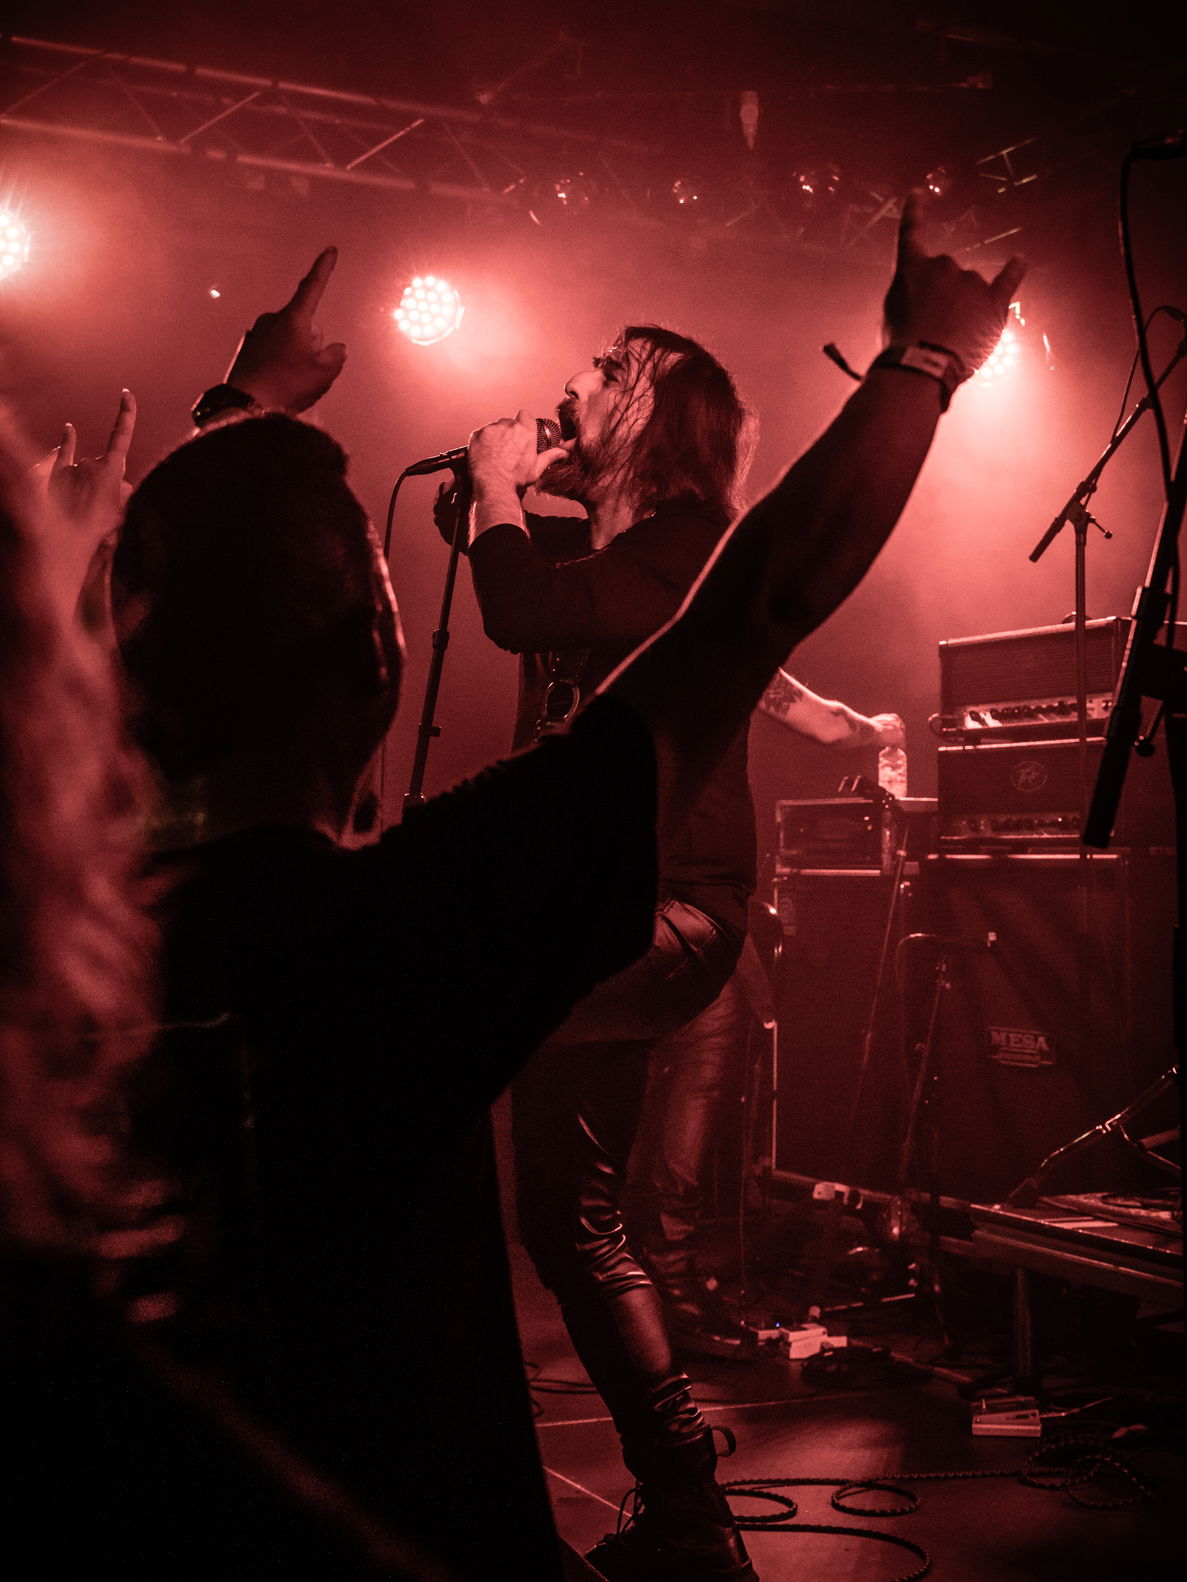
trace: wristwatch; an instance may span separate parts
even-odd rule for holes
[[[259,411],[258,403],[247,393],[227,383],[221,383],[204,392],[192,409],[191,415],[194,426],[201,428],[219,414],[230,410]]]

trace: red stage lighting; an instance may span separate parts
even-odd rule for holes
[[[393,316],[400,331],[416,344],[429,345],[442,340],[458,328],[463,316],[464,308],[458,291],[445,279],[430,274],[415,276],[404,289],[400,305],[394,311]]]
[[[792,176],[792,190],[806,207],[816,207],[836,197],[843,179],[840,167],[831,161],[822,161],[818,163],[806,164],[795,170]]]
[[[30,236],[27,227],[13,211],[7,208],[0,208],[0,280],[16,273],[27,262],[30,246]]]
[[[573,213],[583,213],[589,210],[598,196],[598,184],[583,171],[578,170],[558,179],[546,187],[556,206]]]
[[[999,383],[1017,366],[1022,344],[1022,334],[1026,322],[1021,313],[1020,302],[1011,302],[1005,326],[994,350],[975,375],[976,379],[987,385]]]

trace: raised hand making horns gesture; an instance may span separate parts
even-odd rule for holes
[[[44,523],[45,554],[50,581],[66,607],[71,609],[98,550],[111,540],[122,519],[130,488],[125,479],[126,462],[136,422],[136,402],[129,389],[122,390],[115,420],[102,454],[77,460],[77,433],[73,424],[66,422],[59,447],[29,469],[29,483],[40,495],[38,513]]]
[[[1027,268],[1022,257],[1012,256],[993,279],[987,281],[978,271],[962,269],[950,255],[928,255],[922,244],[925,204],[922,193],[914,192],[905,200],[900,225],[895,273],[885,299],[884,312],[887,345],[915,345],[939,348],[956,358],[966,379],[990,356],[1001,334],[1012,299]]]

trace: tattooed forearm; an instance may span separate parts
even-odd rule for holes
[[[892,742],[902,745],[903,723],[896,715],[884,714],[869,718],[839,701],[825,699],[812,692],[784,670],[780,670],[761,698],[758,706],[761,711],[797,733],[815,741],[845,749]]]
[[[804,700],[805,690],[787,673],[780,670],[761,697],[759,707],[765,712],[777,718],[782,718],[788,709]]]

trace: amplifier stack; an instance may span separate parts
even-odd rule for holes
[[[1109,1118],[1172,1065],[1172,953],[1176,907],[1173,803],[1165,753],[1132,757],[1109,852],[1083,855],[1080,821],[1096,775],[1129,623],[1113,618],[1087,622],[1088,742],[1078,739],[1074,629],[1064,625],[941,642],[937,797],[889,804],[876,792],[777,804],[773,899],[786,933],[779,985],[771,1148],[775,1179],[831,1179],[894,1193],[899,1147],[910,1125],[921,1039],[934,1037],[928,1107],[939,1193],[963,1203],[996,1203],[1061,1145]],[[1089,1154],[1078,1162],[1087,1176],[1062,1188],[1112,1186],[1099,1173],[1117,1167]],[[935,1026],[926,1026],[938,967],[931,940],[949,945]]]
[[[931,722],[941,740],[937,776],[939,848],[949,852],[1050,851],[1078,849],[1083,816],[1097,773],[1129,625],[1128,620],[1113,617],[1086,622],[1087,743],[1080,743],[1077,725],[1075,631],[1069,624],[940,642],[940,712]],[[1130,848],[1171,847],[1174,809],[1164,753],[1151,758],[1132,757],[1114,832],[1114,845]]]

